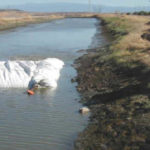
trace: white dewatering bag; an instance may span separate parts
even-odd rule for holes
[[[8,88],[10,87],[21,88],[26,88],[31,86],[36,83],[46,87],[55,88],[57,87],[57,80],[58,80],[60,76],[60,72],[63,67],[64,63],[60,60],[56,58],[49,58],[39,61],[0,61],[0,87]]]

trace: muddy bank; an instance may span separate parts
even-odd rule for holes
[[[76,80],[78,84],[77,88],[80,93],[82,93],[82,100],[83,104],[88,106],[91,110],[90,122],[87,128],[81,133],[79,135],[78,139],[75,144],[75,149],[78,150],[149,150],[150,148],[150,83],[150,67],[146,65],[146,64],[139,60],[139,56],[136,60],[133,52],[128,58],[121,56],[118,59],[118,52],[117,55],[117,59],[116,59],[112,45],[116,44],[120,37],[129,34],[126,30],[109,30],[109,27],[103,21],[103,25],[107,28],[107,31],[110,31],[116,40],[111,44],[101,48],[93,49],[83,56],[77,59],[75,63],[78,74]],[[145,48],[141,50],[145,50],[145,54],[148,53]],[[122,59],[125,61],[120,62],[117,60],[121,60]],[[132,47],[133,51],[136,49]]]

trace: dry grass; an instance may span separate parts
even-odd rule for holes
[[[8,10],[10,11],[3,10],[5,11],[0,11],[0,30],[6,30],[12,28],[18,27],[19,26],[23,26],[32,23],[39,23],[49,21],[56,19],[69,18],[73,18],[77,17],[84,18],[94,17],[96,15],[92,13],[31,13],[22,11]]]
[[[0,30],[4,30],[17,27],[19,26],[23,26],[31,23],[37,23],[49,21],[56,19],[59,19],[64,18],[64,15],[57,14],[35,13],[31,13],[20,11],[0,11]]]
[[[150,17],[133,16],[123,16],[126,20],[127,18],[131,27],[132,25],[132,30],[130,30],[129,34],[122,39],[118,44],[118,47],[125,49],[131,49],[129,48],[140,49],[144,49],[150,46],[150,42],[141,38],[141,36],[144,32],[150,28],[146,23],[150,20]]]
[[[106,21],[109,20],[109,22],[107,26],[108,30],[116,30],[121,26],[123,27],[121,29],[126,31],[129,33],[126,35],[121,36],[117,39],[117,43],[116,40],[113,45],[112,43],[111,50],[113,50],[113,55],[112,53],[111,58],[115,59],[117,63],[126,63],[134,61],[140,61],[145,64],[150,66],[150,62],[149,57],[150,59],[150,52],[149,54],[147,50],[150,49],[150,41],[144,39],[140,36],[144,33],[149,31],[147,30],[150,29],[150,26],[146,24],[149,22],[150,18],[149,16],[144,16],[128,15],[110,14],[102,14],[104,15],[100,15],[99,17]],[[114,24],[117,26],[111,26],[112,21],[117,24]],[[126,25],[124,26],[122,26],[122,23]],[[116,18],[115,20],[113,19]]]

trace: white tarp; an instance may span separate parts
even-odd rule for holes
[[[24,87],[26,88],[30,86],[35,83],[39,83],[44,86],[53,88],[57,87],[57,80],[58,80],[60,75],[60,71],[62,68],[64,64],[63,61],[60,60],[55,58],[49,58],[39,61],[0,61],[0,87],[6,87],[4,88],[15,87]]]

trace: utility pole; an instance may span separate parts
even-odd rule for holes
[[[92,12],[92,7],[91,0],[88,0],[89,4],[89,12]]]

